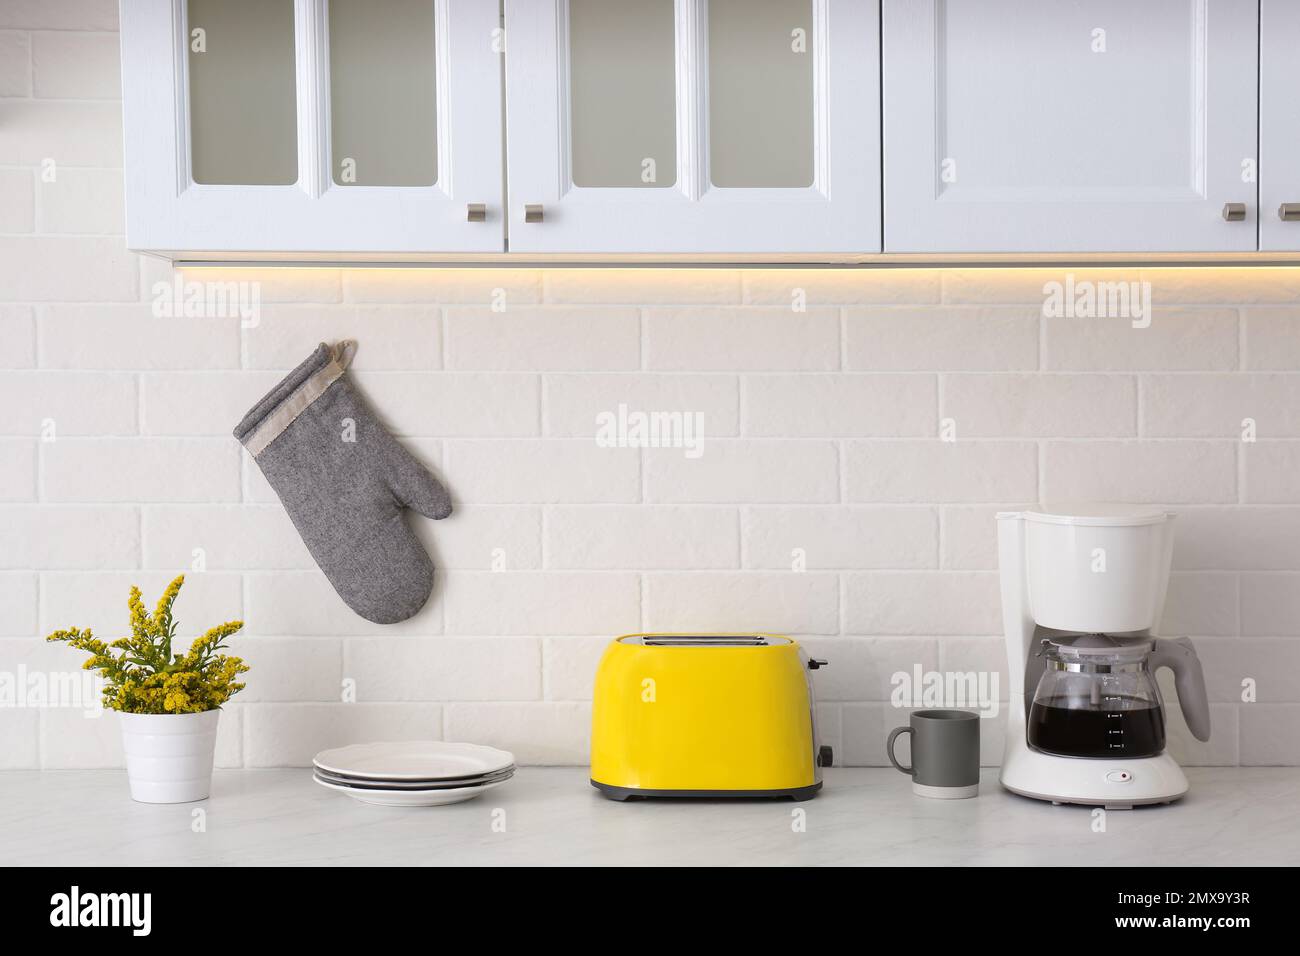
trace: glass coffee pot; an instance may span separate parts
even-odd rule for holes
[[[1166,735],[1163,702],[1154,676],[1157,668],[1168,665],[1174,672],[1179,702],[1190,731],[1200,740],[1208,740],[1210,730],[1208,701],[1199,660],[1189,639],[1124,638],[1101,634],[1063,635],[1042,641],[1039,653],[1045,665],[1031,704],[1027,732],[1028,746],[1039,751],[1060,756],[1092,758],[1132,758],[1156,756],[1165,749]]]

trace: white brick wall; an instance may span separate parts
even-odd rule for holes
[[[77,623],[120,634],[129,584],[141,583],[150,598],[200,550],[207,570],[192,573],[177,609],[185,635],[232,616],[248,621],[236,645],[253,666],[248,689],[221,720],[221,766],[302,765],[321,747],[374,738],[468,738],[512,748],[524,762],[584,761],[593,670],[609,638],[636,629],[752,628],[793,633],[833,665],[817,675],[821,729],[844,762],[882,764],[884,733],[906,718],[887,704],[891,674],[914,667],[1002,673],[993,512],[1044,496],[1125,498],[1167,505],[1181,513],[1166,625],[1197,638],[1213,700],[1214,738],[1203,746],[1170,720],[1175,754],[1197,763],[1300,764],[1300,270],[1074,270],[1076,278],[1150,280],[1156,307],[1151,328],[1135,331],[1127,320],[1041,318],[1043,270],[209,270],[189,278],[261,283],[261,323],[243,330],[236,319],[155,319],[149,306],[153,283],[172,279],[166,265],[126,253],[122,239],[120,103],[112,0],[0,4],[0,621],[0,668],[76,669],[80,656],[40,641],[48,630]],[[449,483],[458,507],[445,522],[413,519],[441,572],[431,603],[411,621],[383,629],[351,614],[315,567],[267,485],[228,434],[244,410],[321,339],[359,338],[354,378],[397,434]],[[114,766],[122,761],[115,720],[86,721],[78,711],[0,708],[0,768]],[[702,413],[705,453],[597,446],[596,414],[630,410]],[[985,720],[985,761],[997,761],[1002,723]],[[1258,703],[1241,703],[1241,681],[1258,681]],[[357,703],[339,702],[343,681],[355,682]],[[1245,418],[1254,420],[1258,442],[1241,442]],[[54,183],[38,176],[44,159],[57,163]],[[958,440],[939,441],[948,418]]]

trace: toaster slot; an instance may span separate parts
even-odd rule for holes
[[[648,636],[643,639],[644,646],[710,647],[728,646],[749,647],[769,646],[769,642],[765,637],[758,635],[661,635],[659,636]]]

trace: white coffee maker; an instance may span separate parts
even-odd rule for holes
[[[1186,793],[1189,783],[1175,760],[1165,751],[1164,709],[1153,673],[1163,665],[1173,669],[1179,702],[1189,729],[1200,740],[1209,739],[1209,707],[1199,661],[1189,640],[1156,638],[1166,596],[1172,553],[1174,515],[1158,509],[1127,505],[1072,504],[997,514],[1001,595],[1010,684],[1009,718],[1000,781],[1013,793],[1054,802],[1122,808],[1175,801]]]

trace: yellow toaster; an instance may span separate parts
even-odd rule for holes
[[[630,634],[615,639],[605,651],[598,668],[594,687],[590,782],[607,797],[619,801],[634,797],[788,797],[798,800],[810,799],[822,787],[821,768],[832,763],[831,747],[819,746],[811,672],[827,662],[808,658],[794,639],[764,634]]]

